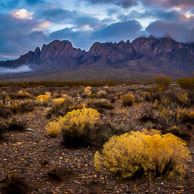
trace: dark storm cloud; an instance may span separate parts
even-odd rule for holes
[[[52,9],[46,10],[40,13],[36,14],[36,18],[39,19],[47,20],[56,23],[64,23],[74,25],[75,28],[82,28],[86,25],[87,25],[92,28],[97,29],[101,26],[103,25],[103,21],[101,21],[98,19],[90,15],[89,15],[75,11],[71,11],[60,8],[54,8],[56,9]],[[56,17],[53,17],[54,16]]]
[[[191,26],[192,23],[194,23],[194,20],[184,23],[175,23],[164,21],[159,20],[152,23],[147,27],[146,32],[156,37],[161,38],[159,37],[169,36],[176,40],[176,41],[183,42],[194,42],[194,26]]]
[[[0,54],[3,55],[13,56],[17,56],[26,52],[31,49],[33,49],[37,46],[41,44],[46,40],[46,36],[40,31],[35,31],[32,29],[36,28],[37,22],[32,20],[19,20],[15,18],[10,15],[0,15],[0,19],[1,23],[0,28],[0,41],[1,45],[0,50]]]
[[[44,0],[25,0],[27,4],[31,5],[43,3],[46,1]]]
[[[139,22],[135,21],[136,20],[130,20],[132,21],[120,22],[116,23],[106,26],[99,30],[93,33],[93,38],[97,40],[106,41],[118,41],[122,40],[133,39],[141,35],[141,28],[142,28]]]
[[[49,9],[44,11],[37,14],[36,17],[38,19],[42,19],[47,20],[58,23],[73,19],[77,13],[76,11],[71,11],[65,10],[61,8],[56,8],[54,9]]]
[[[90,31],[75,31],[71,28],[64,28],[66,29],[59,30],[51,33],[49,37],[49,39],[50,41],[55,39],[64,40],[70,40],[76,48],[77,47],[81,48],[80,47],[84,49],[88,49],[91,45],[93,42],[93,41],[90,37],[92,32]]]
[[[168,21],[175,21],[175,22],[184,20],[185,18],[185,16],[181,13],[177,11],[174,10],[170,11],[165,11],[162,9],[156,9],[152,10],[148,10],[143,12],[139,12],[135,10],[132,10],[129,14],[125,15],[121,14],[116,17],[121,21],[127,21],[132,19],[136,19],[153,18],[160,19]]]
[[[194,1],[192,0],[141,0],[142,4],[152,6],[152,5],[156,6],[160,5],[167,8],[178,7],[183,9],[188,8],[186,9],[190,8],[189,9],[192,7],[194,7]]]
[[[19,0],[3,0],[1,1],[0,2],[0,10],[3,9],[7,8],[11,8],[15,7],[19,4]]]
[[[194,6],[194,1],[192,0],[81,0],[87,2],[88,2],[92,4],[113,4],[127,8],[137,4],[140,3],[147,6],[161,6],[167,8],[177,7],[185,9],[185,8],[189,9]]]
[[[132,6],[137,5],[137,2],[139,1],[135,0],[83,0],[81,1],[87,2],[93,4],[112,4],[124,7],[125,8],[131,7]]]

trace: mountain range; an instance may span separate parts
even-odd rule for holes
[[[194,43],[183,43],[177,42],[170,38],[140,37],[131,42],[129,41],[121,41],[118,43],[102,43],[98,42],[94,43],[88,51],[78,49],[73,47],[71,42],[66,40],[61,41],[56,39],[47,45],[44,44],[41,49],[38,47],[34,50],[22,55],[17,60],[1,61],[0,64],[0,69],[4,69],[8,68],[14,70],[23,67],[23,66],[28,67],[26,72],[17,72],[12,71],[7,74],[0,73],[0,79],[20,79],[18,78],[33,79],[37,78],[44,80],[57,80],[59,79],[67,81],[80,80],[97,79],[104,80],[108,79],[127,80],[131,78],[148,78],[155,75],[162,74],[173,77],[192,76],[194,72]]]

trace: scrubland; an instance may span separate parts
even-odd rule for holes
[[[6,83],[0,84],[0,183],[0,193],[121,193],[193,193],[194,171],[193,161],[194,151],[194,144],[193,140],[194,130],[194,78],[185,78],[173,83],[168,77],[158,75],[152,83],[144,83],[138,84],[126,82],[119,83],[107,82],[102,83],[98,82],[51,83],[47,82],[41,83]]]

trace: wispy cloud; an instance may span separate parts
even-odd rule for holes
[[[13,74],[28,72],[32,71],[32,67],[31,69],[29,65],[23,65],[21,66],[20,66],[16,68],[12,68],[0,67],[0,74],[6,74],[13,73],[11,74],[15,73]]]

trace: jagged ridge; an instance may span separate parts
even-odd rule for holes
[[[26,54],[15,60],[10,61],[0,62],[0,66],[9,67],[17,67],[24,64],[36,64],[35,72],[41,71],[41,73],[48,72],[52,73],[54,71],[63,71],[88,68],[92,69],[99,68],[105,68],[109,67],[114,68],[125,68],[132,71],[140,71],[144,72],[152,71],[156,73],[162,73],[172,75],[177,73],[180,74],[190,73],[194,71],[194,43],[186,44],[177,42],[169,38],[163,38],[157,39],[153,37],[146,38],[144,37],[135,39],[131,44],[129,41],[121,41],[118,43],[101,43],[97,42],[92,45],[89,51],[73,48],[71,41],[63,41],[55,40],[47,45],[44,44],[41,50],[38,46],[34,51],[30,51]]]

